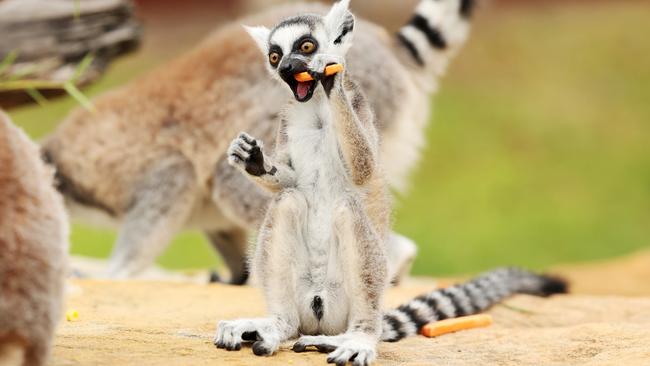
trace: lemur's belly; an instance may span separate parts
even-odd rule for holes
[[[338,248],[338,243],[334,228],[336,208],[341,204],[351,192],[333,129],[325,127],[319,128],[293,128],[289,132],[291,160],[297,175],[297,189],[304,194],[308,204],[308,210],[304,221],[302,251],[300,267],[296,293],[301,323],[300,330],[302,334],[339,334],[345,331],[347,326],[349,302],[345,290],[345,275],[342,271]]]

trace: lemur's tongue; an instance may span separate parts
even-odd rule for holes
[[[307,95],[311,86],[311,82],[299,82],[297,86],[297,94],[299,98],[300,99],[304,99]]]

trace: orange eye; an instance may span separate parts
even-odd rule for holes
[[[306,41],[301,44],[300,49],[301,52],[307,54],[314,52],[316,47],[314,43],[310,41]]]
[[[269,54],[269,60],[272,65],[277,65],[280,60],[280,56],[277,52],[273,52]]]

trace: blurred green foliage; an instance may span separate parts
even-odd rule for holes
[[[641,2],[609,2],[593,4],[563,4],[541,7],[520,7],[485,10],[474,28],[470,43],[454,62],[435,101],[432,122],[428,131],[429,145],[412,180],[412,190],[397,200],[396,229],[419,243],[420,252],[413,271],[418,274],[450,274],[476,271],[507,263],[540,269],[559,262],[592,260],[621,254],[650,245],[650,48],[647,44],[649,7]],[[216,266],[217,260],[198,233],[181,234],[159,262],[171,268]],[[12,117],[34,137],[41,137],[68,113],[75,103],[69,99],[49,103],[47,107],[32,107],[12,111]],[[96,256],[106,256],[115,237],[113,231],[102,231],[75,224],[72,237],[72,252]],[[141,57],[119,60],[103,80],[84,92],[91,96],[127,81],[161,60]]]

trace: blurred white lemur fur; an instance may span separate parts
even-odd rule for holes
[[[241,26],[233,23],[222,26],[191,51],[122,87],[94,100],[96,114],[80,108],[72,113],[43,144],[43,155],[57,170],[57,182],[73,215],[88,218],[102,216],[120,224],[119,233],[110,262],[108,276],[120,278],[136,276],[153,262],[179,230],[189,228],[202,230],[231,270],[230,283],[244,283],[247,278],[246,260],[248,235],[258,228],[271,196],[228,164],[226,152],[232,136],[243,130],[265,142],[266,153],[272,153],[282,107],[288,98],[281,85],[269,78],[257,48]],[[422,0],[410,21],[394,36],[372,23],[359,19],[355,23],[355,40],[346,57],[346,72],[361,86],[373,111],[381,143],[374,153],[381,157],[387,181],[394,188],[404,190],[410,169],[415,166],[425,139],[424,129],[429,121],[430,96],[451,57],[461,48],[467,36],[473,0]],[[390,232],[387,245],[388,269],[391,278],[397,279],[407,272],[415,254],[415,247],[411,240]],[[291,3],[248,18],[241,23],[271,25],[287,17],[302,13],[326,14],[328,8],[320,4]]]
[[[39,366],[47,363],[56,324],[59,320],[63,299],[64,279],[67,272],[68,222],[62,198],[54,188],[53,179],[54,172],[41,161],[38,147],[18,128],[12,124],[8,116],[0,110],[0,366]]]
[[[280,119],[274,156],[266,154],[261,142],[244,132],[231,143],[228,153],[229,163],[274,195],[259,232],[251,268],[261,284],[269,312],[266,318],[220,321],[214,343],[220,348],[239,350],[242,342],[252,342],[255,355],[271,355],[277,351],[281,342],[302,335],[294,346],[295,351],[301,352],[312,346],[329,353],[328,362],[343,365],[350,362],[356,365],[366,365],[375,361],[378,340],[396,340],[416,332],[428,321],[480,311],[513,292],[528,292],[543,295],[565,290],[562,282],[514,269],[497,270],[468,283],[426,295],[383,315],[381,309],[384,293],[389,281],[386,255],[390,224],[390,203],[379,155],[379,140],[373,113],[360,87],[343,71],[331,76],[325,76],[325,66],[336,63],[343,64],[354,33],[354,18],[348,9],[349,0],[343,0],[334,5],[326,16],[306,14],[285,19],[273,28],[246,28],[268,59],[267,65],[272,76],[289,87],[295,100],[287,105]],[[293,75],[306,71],[312,75],[315,81],[297,82]],[[427,302],[427,298],[437,298],[440,303]]]

